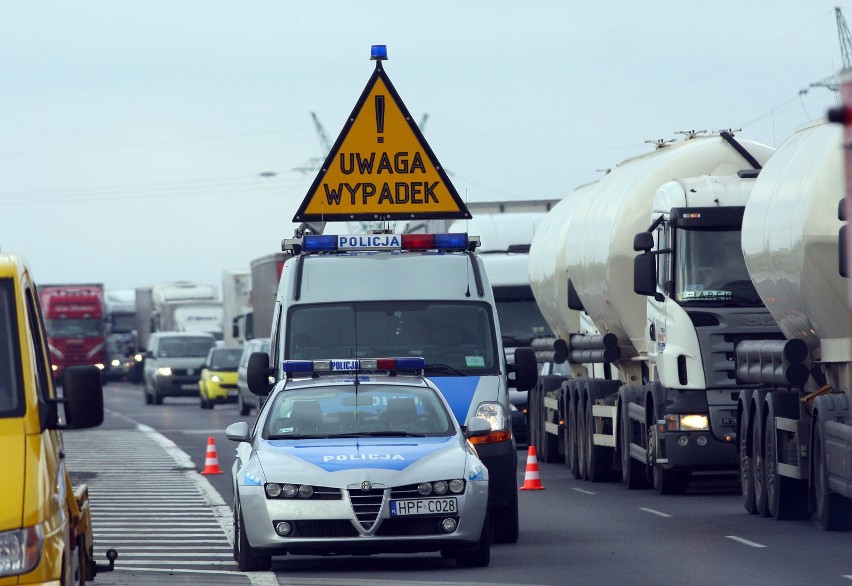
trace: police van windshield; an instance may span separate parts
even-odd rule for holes
[[[18,335],[15,318],[14,290],[11,279],[0,279],[0,417],[18,416],[22,413],[23,403],[20,364],[20,354],[18,344]]]
[[[269,409],[263,437],[267,439],[294,439],[308,437],[429,437],[452,436],[455,432],[451,416],[431,388],[359,384],[357,394],[354,385],[324,386],[292,390],[278,393]]]
[[[500,371],[493,316],[489,304],[474,302],[411,301],[384,301],[380,302],[357,302],[293,306],[290,310],[288,336],[285,345],[285,359],[363,358],[368,357],[424,357],[429,375],[473,375],[494,374]]]

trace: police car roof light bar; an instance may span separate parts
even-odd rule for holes
[[[408,370],[421,371],[425,369],[425,359],[421,357],[408,357],[404,358],[353,359],[303,360],[287,360],[282,363],[284,373],[291,376],[295,373],[307,373],[318,374],[322,373],[361,372]]]

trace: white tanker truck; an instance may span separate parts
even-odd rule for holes
[[[576,477],[599,481],[619,476],[630,489],[652,483],[660,493],[685,492],[693,471],[737,469],[736,412],[741,383],[735,378],[734,347],[741,339],[782,337],[750,282],[740,248],[740,230],[744,208],[758,172],[774,150],[753,141],[737,141],[729,131],[708,137],[689,133],[686,139],[673,145],[660,140],[656,151],[623,162],[596,183],[579,189],[554,208],[533,242],[530,255],[530,279],[538,305],[557,338],[551,354],[554,363],[563,363],[553,376],[543,376],[530,403],[531,432],[550,462],[563,456]]]
[[[851,528],[852,510],[852,430],[849,407],[850,333],[848,319],[847,284],[840,274],[838,235],[841,224],[837,214],[844,194],[842,131],[838,125],[816,124],[800,129],[780,147],[759,175],[743,219],[742,247],[748,271],[756,288],[784,335],[783,341],[755,340],[738,344],[736,354],[738,379],[763,385],[758,389],[741,392],[738,409],[740,474],[744,506],[751,513],[778,518],[802,518],[814,511],[817,524],[825,529]]]

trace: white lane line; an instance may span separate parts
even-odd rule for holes
[[[671,517],[671,515],[663,512],[648,508],[641,507],[640,510],[662,517],[667,518]]]
[[[764,548],[767,546],[735,536],[728,535],[730,536],[725,536],[730,539],[748,546],[758,548]]]
[[[597,493],[583,489],[579,488],[574,487],[576,488],[572,488],[572,490],[585,494],[589,495],[593,495]]]
[[[845,579],[852,580],[852,575],[842,575],[841,577]]]

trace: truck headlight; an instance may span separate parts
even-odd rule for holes
[[[157,373],[162,376],[171,376],[172,374],[172,369],[169,367],[160,367],[157,369]]]
[[[691,414],[670,414],[666,416],[666,429],[669,431],[705,431],[709,430],[709,421],[707,415]]]
[[[39,562],[43,547],[43,530],[40,525],[0,533],[0,576],[7,576],[23,574],[31,571]]]

